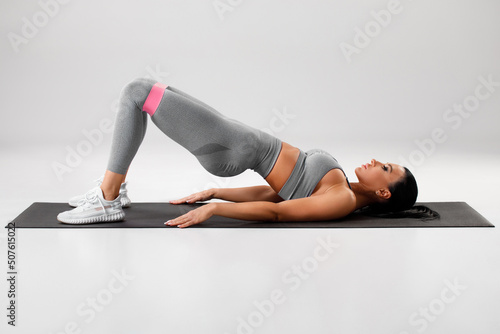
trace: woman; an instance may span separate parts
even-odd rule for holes
[[[338,161],[325,151],[316,149],[305,152],[264,132],[228,118],[204,103],[173,87],[167,86],[150,79],[137,79],[125,86],[121,94],[108,165],[100,186],[70,201],[77,208],[58,214],[58,221],[70,224],[84,224],[124,220],[123,208],[129,205],[125,180],[126,173],[145,135],[148,113],[153,122],[169,137],[194,154],[204,168],[216,176],[235,176],[250,168],[263,177],[270,185],[228,189],[211,189],[169,202],[173,204],[190,203],[216,198],[232,202],[211,202],[165,223],[171,226],[185,227],[200,223],[215,215],[238,219],[260,221],[293,221],[334,220],[344,217],[358,209],[369,209],[373,212],[395,212],[411,208],[417,199],[417,187],[414,177],[408,169],[397,164],[380,162],[374,159],[354,170],[359,182],[350,184]],[[436,217],[429,210],[417,216]]]

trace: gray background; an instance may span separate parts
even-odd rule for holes
[[[500,260],[499,147],[500,87],[455,129],[442,118],[447,109],[473,95],[481,76],[500,82],[500,1],[461,1],[401,0],[401,12],[348,62],[340,48],[341,43],[353,43],[356,30],[374,21],[370,12],[385,9],[390,1],[296,1],[220,0],[235,5],[221,20],[213,6],[214,1],[118,1],[72,0],[56,9],[52,18],[16,53],[7,36],[21,33],[25,20],[43,19],[43,5],[53,0],[0,1],[0,100],[2,104],[0,140],[0,219],[5,225],[34,202],[63,202],[90,189],[105,168],[112,133],[98,130],[100,123],[113,123],[116,102],[122,87],[136,77],[153,76],[212,105],[225,114],[259,128],[272,128],[277,136],[303,149],[324,148],[337,157],[352,182],[354,168],[374,157],[384,161],[420,160],[412,169],[419,183],[419,201],[465,201],[498,227],[493,229],[253,229],[242,231],[231,229],[44,229],[18,230],[19,270],[18,328],[11,328],[2,320],[0,333],[60,333],[73,321],[86,333],[155,333],[161,328],[170,333],[237,333],[238,317],[248,317],[255,309],[254,302],[269,298],[272,289],[284,289],[288,298],[254,333],[381,333],[414,334],[419,329],[409,320],[411,315],[441,299],[446,280],[456,280],[468,288],[429,325],[424,333],[499,333]],[[216,178],[201,168],[194,157],[165,136],[150,122],[147,136],[127,176],[132,202],[163,202],[204,188],[246,186],[266,182],[250,171],[233,178]],[[124,270],[136,278],[89,324],[77,312],[77,306],[106,288],[114,270]],[[282,281],[283,274],[312,257],[320,239],[330,238],[341,246],[293,293]],[[52,166],[67,164],[69,151],[88,150],[60,176]],[[440,128],[448,138],[424,151],[416,143],[429,142],[433,130]],[[0,248],[7,255],[7,232],[0,233]],[[0,289],[7,306],[7,279],[1,279]],[[85,132],[99,133],[96,145],[89,142]],[[280,120],[285,111],[295,118]]]

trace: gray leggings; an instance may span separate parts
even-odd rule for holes
[[[206,104],[169,85],[164,92],[160,103],[151,118],[153,123],[169,137],[192,153],[207,171],[218,176],[235,176],[248,169],[252,169],[265,178],[272,169],[281,149],[281,141],[276,137],[232,119],[228,118]],[[140,78],[131,82],[124,87],[121,93],[118,112],[116,116],[110,156],[107,169],[118,174],[125,174],[138,150],[146,131],[148,114],[142,110],[147,97],[156,80]]]

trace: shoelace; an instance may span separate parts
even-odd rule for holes
[[[94,184],[95,182],[97,187],[98,187],[102,184],[103,180],[103,176],[99,177],[98,179],[94,180]],[[81,199],[81,200],[77,202],[77,206],[81,206],[82,205],[86,202],[85,198],[84,198]],[[89,192],[94,190],[93,189],[89,191]],[[85,196],[86,198],[87,194],[85,194]]]
[[[104,177],[105,176],[102,176],[95,180],[94,181],[98,187],[102,184]],[[86,202],[85,198],[82,198],[81,200],[77,202],[77,206],[81,206],[82,205]],[[122,189],[123,185],[127,183],[125,181],[125,183],[121,185],[120,193],[127,194],[127,190],[126,189]],[[89,192],[93,191],[93,189],[89,191]],[[87,197],[87,194],[85,194],[85,197]]]
[[[82,200],[82,204],[78,206],[84,206],[89,207],[93,204],[97,202],[98,202],[103,210],[104,213],[106,213],[106,209],[101,200],[97,194],[97,189],[92,189],[85,194],[85,198]]]

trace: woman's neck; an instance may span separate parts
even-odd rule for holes
[[[367,190],[366,187],[358,182],[350,182],[351,188],[355,195],[356,199],[356,210],[374,203],[377,201],[375,196],[372,191]]]

